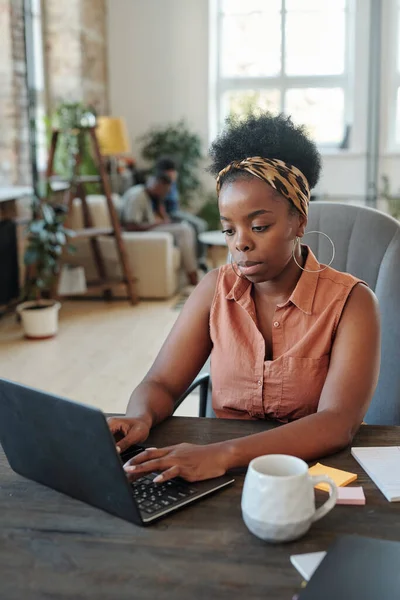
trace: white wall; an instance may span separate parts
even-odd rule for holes
[[[209,0],[108,0],[109,77],[111,114],[126,117],[135,157],[139,158],[140,143],[136,139],[154,125],[174,122],[184,117],[189,125],[201,135],[205,153],[209,143]],[[366,180],[366,135],[367,115],[369,22],[368,15],[369,0],[356,0],[356,41],[353,65],[354,73],[354,84],[352,91],[356,100],[353,117],[352,145],[351,150],[323,156],[323,174],[316,191],[328,197],[365,196]],[[206,173],[202,179],[211,189],[215,183]],[[396,170],[396,161],[392,162],[392,172]]]
[[[140,144],[136,139],[154,125],[172,123],[184,117],[190,127],[201,135],[204,145],[204,153],[207,149],[208,113],[208,0],[108,0],[109,24],[108,28],[109,44],[109,75],[111,111],[113,115],[121,115],[126,118],[135,156],[139,157]]]
[[[390,181],[392,193],[400,193],[400,149],[395,147],[393,139],[394,135],[395,105],[396,87],[395,75],[397,67],[398,46],[400,42],[400,33],[397,29],[398,25],[398,21],[397,0],[383,0],[383,16],[382,39],[383,67],[381,75],[381,90],[380,113],[381,122],[380,149],[380,163],[379,167],[380,175],[387,175]]]

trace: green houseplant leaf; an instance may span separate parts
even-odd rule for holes
[[[28,240],[24,256],[24,262],[27,268],[26,282],[22,296],[22,300],[39,300],[44,297],[50,297],[55,281],[60,269],[60,259],[64,246],[69,250],[68,238],[74,233],[64,227],[65,213],[58,214],[51,205],[34,197],[32,204],[32,219],[28,224],[26,229]]]
[[[183,206],[188,206],[193,196],[201,190],[201,184],[197,174],[198,168],[202,159],[201,140],[199,135],[190,131],[184,120],[182,120],[175,124],[171,124],[162,128],[154,128],[139,139],[143,145],[142,150],[142,154],[145,159],[154,163],[162,156],[170,156],[176,161],[179,173],[178,186],[181,202]]]
[[[51,117],[44,118],[50,142],[52,129],[56,128],[60,131],[54,159],[54,173],[66,179],[71,180],[77,175],[98,175],[98,169],[94,160],[90,137],[85,127],[95,125],[96,115],[94,108],[79,102],[61,102],[56,108]],[[98,193],[100,188],[98,183],[84,183],[86,193]],[[80,158],[79,167],[77,163],[77,156],[80,151]]]

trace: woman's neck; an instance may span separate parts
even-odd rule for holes
[[[253,289],[257,296],[264,296],[274,301],[275,304],[282,304],[288,300],[295,288],[303,272],[296,264],[292,256],[291,256],[286,266],[279,276],[272,280],[260,283],[254,284]],[[302,248],[300,244],[296,244],[296,260],[303,268],[306,261],[308,251],[305,247],[302,253]]]

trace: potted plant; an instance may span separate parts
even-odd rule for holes
[[[209,230],[217,230],[222,229],[219,212],[218,205],[218,200],[217,196],[215,192],[210,192],[205,195],[204,201],[200,209],[196,214],[201,218],[207,222]]]
[[[143,157],[154,164],[161,156],[169,156],[176,161],[179,173],[178,186],[180,201],[183,206],[189,206],[192,197],[195,192],[199,192],[201,185],[200,181],[197,176],[196,171],[202,158],[201,147],[201,140],[199,135],[190,131],[184,121],[180,120],[177,124],[172,124],[162,128],[154,128],[139,139],[143,144],[142,153]]]
[[[92,155],[91,141],[86,129],[96,125],[96,113],[92,107],[79,102],[61,102],[50,117],[45,117],[45,122],[49,143],[53,129],[60,130],[58,143],[54,158],[53,170],[54,174],[71,181],[76,174],[76,157],[80,152],[79,175],[98,175],[98,169]],[[84,183],[86,193],[98,193],[100,189],[99,183]]]
[[[52,298],[60,269],[60,259],[63,249],[68,243],[68,237],[73,236],[74,232],[64,228],[65,211],[56,209],[50,205],[39,201],[35,196],[32,206],[32,218],[27,227],[28,241],[24,256],[24,262],[26,266],[26,279],[23,294],[24,301],[17,306],[17,313],[21,318],[25,336],[30,339],[43,339],[52,337],[58,332],[58,312],[61,306],[59,302]],[[69,250],[74,249],[70,245]]]

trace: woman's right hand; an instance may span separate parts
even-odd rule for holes
[[[140,419],[125,417],[113,417],[108,419],[108,425],[116,441],[117,450],[119,453],[123,452],[133,445],[138,444],[146,440],[150,432],[150,428],[146,422]]]

